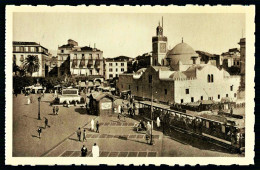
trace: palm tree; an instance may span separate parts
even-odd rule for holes
[[[16,76],[18,71],[19,73],[20,70],[19,65],[18,67],[14,61],[13,64],[13,72]]]
[[[38,72],[40,67],[39,59],[38,56],[32,55],[27,55],[29,56],[25,58],[24,63],[24,68],[26,72],[30,73],[31,77],[34,72]]]

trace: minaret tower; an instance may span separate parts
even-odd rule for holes
[[[156,36],[152,37],[152,61],[151,65],[155,66],[166,65],[166,59],[165,59],[167,51],[167,45],[168,47],[167,41],[167,37],[163,35],[163,16],[162,18],[162,26],[160,26],[160,22],[159,20],[159,24],[156,29]]]

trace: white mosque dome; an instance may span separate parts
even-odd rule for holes
[[[168,52],[166,58],[169,62],[170,60],[170,65],[174,67],[176,65],[178,65],[178,63],[181,63],[185,65],[192,65],[193,63],[193,57],[198,57],[198,55],[191,46],[183,42],[176,45],[176,46],[169,51]]]

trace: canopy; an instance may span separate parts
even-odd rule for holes
[[[201,104],[206,105],[214,104],[215,103],[211,100],[203,100],[202,99]]]
[[[229,97],[225,97],[221,99],[221,103],[226,103],[231,102],[230,98]]]

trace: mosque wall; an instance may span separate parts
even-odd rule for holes
[[[225,77],[224,75],[224,71],[223,70],[219,70],[215,67],[213,66],[209,66],[200,71],[198,69],[197,72],[197,78],[196,78],[192,80],[181,80],[175,81],[175,102],[178,103],[185,103],[196,102],[200,100],[208,100],[221,101],[221,99],[227,97],[231,99],[234,103],[237,99],[238,90],[239,88],[240,76],[229,76]],[[213,75],[213,82],[208,82],[208,75]]]

